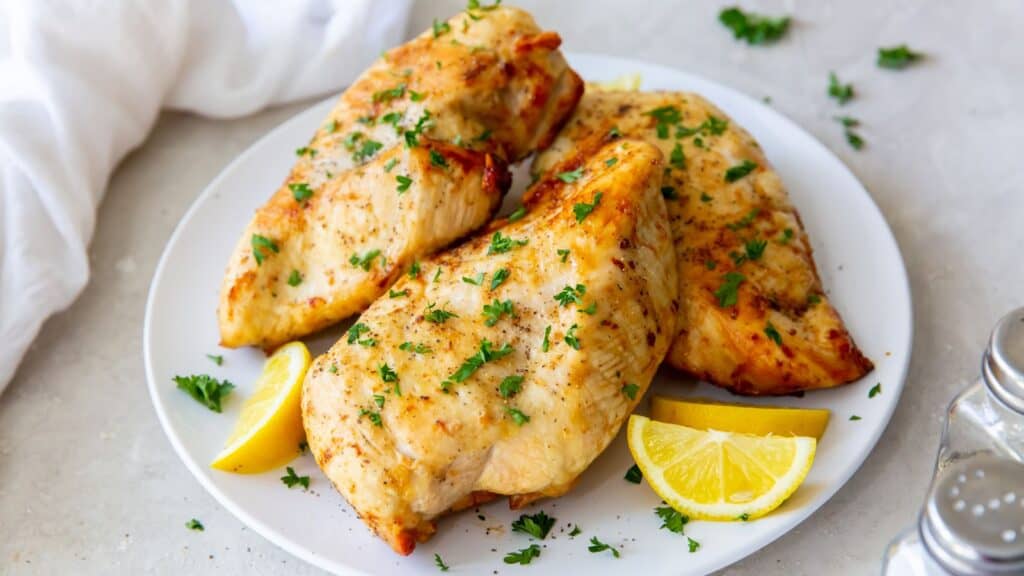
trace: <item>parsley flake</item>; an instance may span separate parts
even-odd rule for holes
[[[894,47],[878,49],[877,65],[882,68],[893,69],[903,69],[922,58],[922,54],[914,52],[905,44]]]
[[[365,271],[369,271],[373,262],[382,252],[378,249],[368,250],[362,257],[355,253],[350,256],[349,263],[355,267],[361,268]]]
[[[612,157],[604,161],[605,166],[610,167],[614,166],[617,163],[618,159],[617,157]]]
[[[512,531],[522,533],[540,540],[544,540],[556,521],[556,518],[548,516],[543,510],[533,515],[528,515],[524,514],[512,523]]]
[[[434,553],[434,560],[435,564],[439,569],[440,571],[445,572],[449,571],[449,566],[444,562],[441,556],[437,553]]]
[[[513,303],[508,299],[501,301],[494,299],[492,303],[483,305],[483,315],[486,319],[484,324],[489,327],[494,326],[502,317],[506,315],[514,317],[515,316]]]
[[[494,273],[490,285],[490,290],[495,290],[500,286],[507,280],[510,275],[510,270],[507,268],[501,268]]]
[[[515,240],[510,237],[503,236],[500,231],[496,231],[492,236],[487,254],[489,255],[506,253],[515,248],[525,246],[528,242],[528,240]]]
[[[504,563],[509,564],[515,564],[526,565],[531,563],[533,559],[539,557],[541,554],[541,549],[537,544],[533,544],[528,547],[517,551],[508,553],[503,559]]]
[[[522,426],[530,421],[530,417],[518,409],[506,405],[505,410],[509,415],[517,426]]]
[[[433,37],[437,38],[451,30],[451,27],[449,23],[445,21],[439,21],[434,18],[432,27],[433,31]]]
[[[223,365],[224,359],[223,355],[218,355],[206,354],[206,357],[214,363],[219,366]]]
[[[513,222],[517,221],[523,218],[527,214],[527,210],[524,206],[520,206],[508,216],[508,221]]]
[[[227,380],[220,381],[208,375],[202,374],[189,376],[178,376],[172,377],[178,388],[185,391],[194,399],[205,406],[210,410],[218,413],[222,412],[221,402],[235,386]]]
[[[397,291],[393,289],[389,289],[389,298],[394,299],[408,296],[410,293],[409,289],[405,289],[401,291]]]
[[[566,307],[573,302],[577,305],[582,305],[582,297],[586,292],[586,286],[582,284],[576,284],[575,286],[567,285],[553,297],[562,307]]]
[[[486,363],[498,360],[512,353],[515,350],[507,343],[496,349],[492,348],[492,343],[485,339],[481,341],[479,352],[464,360],[463,364],[442,383],[442,389],[447,391],[451,384],[464,382]]]
[[[752,261],[757,260],[761,258],[767,246],[767,240],[760,240],[755,238],[746,241],[744,246],[747,258]]]
[[[774,18],[743,11],[737,7],[731,7],[720,11],[719,20],[723,25],[731,30],[735,39],[746,41],[750,45],[766,44],[776,41],[782,37],[788,29],[790,22],[789,16]]]
[[[440,308],[436,308],[434,303],[428,304],[426,312],[424,314],[424,319],[435,324],[442,324],[451,318],[457,318],[458,315],[450,311]]]
[[[851,415],[849,418],[850,421],[858,421],[863,419],[860,416],[856,415]]]
[[[300,157],[308,155],[311,158],[315,157],[317,153],[316,149],[304,146],[296,149],[295,152],[296,156]]]
[[[432,352],[432,349],[428,346],[422,343],[415,343],[407,341],[399,345],[399,349],[403,351],[416,353],[419,354],[424,354]]]
[[[591,537],[588,549],[591,553],[598,553],[609,550],[616,559],[620,558],[620,554],[619,550],[612,546],[602,542],[596,537]]]
[[[465,283],[477,286],[479,286],[482,284],[485,274],[485,273],[480,272],[475,277],[471,277],[463,276],[461,280]]]
[[[664,199],[669,200],[674,200],[678,199],[678,195],[675,188],[670,186],[663,186],[660,190],[662,195]]]
[[[542,352],[548,352],[550,345],[549,339],[552,327],[549,324],[545,329],[544,336],[542,341],[541,348]]]
[[[882,392],[882,387],[881,383],[878,383],[870,389],[868,396],[869,398],[873,398],[878,395]]]
[[[696,552],[700,547],[700,543],[691,538],[692,537],[687,536],[688,545],[688,549],[690,553]]]
[[[313,190],[309,188],[308,184],[304,182],[297,183],[289,183],[288,186],[292,193],[294,200],[301,203],[309,199],[313,194]]]
[[[631,483],[640,484],[643,478],[642,470],[635,464],[629,468],[624,476],[625,480]]]
[[[558,249],[556,251],[560,258],[560,263],[564,263],[567,261],[567,257],[571,254],[569,249]]]
[[[290,286],[295,287],[302,283],[302,278],[301,274],[297,269],[293,269],[290,274],[287,280],[287,284]]]
[[[363,416],[367,416],[370,421],[374,426],[379,427],[383,426],[382,418],[379,412],[370,410],[363,408],[365,409],[360,409],[359,416],[360,420]]]
[[[580,350],[580,343],[576,335],[576,331],[578,327],[578,324],[573,324],[566,333],[564,337],[564,341],[575,350]]]
[[[410,188],[412,181],[410,177],[403,175],[396,175],[396,179],[397,185],[396,189],[399,194],[406,192]]]
[[[188,529],[196,531],[204,531],[204,527],[202,523],[193,517],[192,519],[188,521],[185,525]]]
[[[759,166],[757,164],[749,160],[744,160],[743,162],[737,165],[733,166],[726,170],[724,178],[726,182],[732,183],[738,181],[752,172]]]
[[[631,400],[635,400],[640,388],[637,384],[631,383],[626,383],[621,387],[621,392]]]
[[[366,347],[371,347],[375,346],[376,342],[373,338],[361,339],[363,334],[370,331],[369,327],[363,323],[359,322],[350,327],[347,332],[347,343],[350,345],[357,343]]]
[[[399,378],[397,373],[386,363],[382,363],[378,368],[378,372],[380,377],[383,382],[387,383],[391,383],[398,382]]]
[[[852,84],[841,84],[838,79],[837,75],[833,72],[829,72],[829,78],[828,95],[831,97],[836,99],[840,105],[844,105],[854,96],[854,92]]]
[[[723,277],[723,282],[719,288],[715,290],[714,295],[718,300],[719,306],[724,308],[736,305],[738,298],[738,287],[747,279],[743,275],[736,272],[728,272]]]
[[[441,153],[436,150],[431,149],[429,155],[431,164],[435,166],[443,168],[447,168],[448,166],[447,160],[445,158]]]
[[[292,467],[288,466],[286,469],[286,475],[281,477],[280,479],[288,488],[292,488],[296,486],[301,486],[305,489],[308,490],[310,483],[310,476],[298,476]]]
[[[578,525],[574,525],[573,530],[568,533],[569,538],[573,538],[578,535],[582,533],[582,531]]]
[[[580,167],[574,170],[558,173],[556,177],[560,180],[566,183],[571,183],[575,182],[580,179],[583,175],[583,167]]]
[[[374,103],[387,102],[391,100],[400,98],[404,96],[406,88],[406,84],[402,83],[393,88],[376,92],[373,94],[372,99]]]
[[[668,506],[663,506],[655,508],[655,513],[662,520],[661,529],[665,529],[673,533],[682,534],[685,526],[689,521],[689,517]]]
[[[521,390],[521,385],[524,380],[524,377],[519,375],[511,375],[504,378],[499,385],[499,393],[504,398],[510,398],[516,394]]]
[[[768,321],[764,330],[765,335],[779,346],[782,346],[782,337],[778,330],[774,326],[770,321]]]
[[[685,157],[683,149],[680,142],[676,142],[670,154],[670,165],[681,170],[685,168]]]
[[[416,278],[419,276],[421,269],[420,262],[418,260],[414,260],[407,275],[411,278]]]
[[[265,259],[269,256],[268,250],[274,253],[278,253],[279,249],[276,243],[264,236],[253,234],[251,238],[251,245],[254,257],[259,267]]]

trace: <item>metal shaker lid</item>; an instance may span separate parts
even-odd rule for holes
[[[920,522],[921,537],[926,547],[937,562],[954,574],[965,576],[1024,575],[1024,463],[994,456],[989,453],[979,453],[952,463],[942,470],[931,488]]]
[[[992,333],[982,364],[983,379],[991,393],[1010,408],[1024,415],[1024,308],[1018,308],[1005,316],[998,322]]]

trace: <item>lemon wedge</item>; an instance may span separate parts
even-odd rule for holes
[[[756,435],[809,436],[820,440],[828,424],[830,412],[824,409],[805,409],[731,404],[689,399],[685,400],[663,396],[653,396],[651,403],[651,418],[658,421],[678,424],[703,430],[719,430]]]
[[[254,393],[245,401],[238,421],[224,448],[210,465],[216,469],[239,473],[256,473],[284,465],[299,454],[298,446],[305,438],[300,405],[302,383],[310,362],[310,354],[303,342],[291,342],[281,347],[268,358],[256,383]]]
[[[628,424],[628,445],[638,466],[654,491],[672,507],[693,519],[716,520],[754,519],[773,511],[800,486],[812,466],[816,445],[815,438],[788,436],[760,436],[711,430],[698,430],[684,426],[654,421],[642,416],[632,415]]]

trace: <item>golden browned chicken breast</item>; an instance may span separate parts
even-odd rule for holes
[[[544,170],[570,156],[621,137],[639,137],[659,147],[666,157],[662,190],[668,207],[679,265],[680,301],[677,324],[680,331],[667,358],[671,365],[740,394],[786,394],[803,390],[831,387],[856,380],[872,369],[872,363],[860,352],[825,295],[815,267],[808,238],[780,180],[754,139],[711,104],[695,94],[600,91],[589,89],[555,143],[535,161],[535,170]]]
[[[303,385],[303,418],[309,444],[319,466],[367,524],[398,553],[408,554],[434,531],[434,519],[447,511],[497,495],[511,495],[513,506],[566,493],[583,470],[605,449],[647,388],[675,333],[676,268],[666,210],[660,191],[662,164],[659,150],[645,142],[621,140],[601,148],[574,177],[544,179],[535,188],[525,216],[420,263],[368,309],[342,340],[314,362]]]
[[[582,83],[557,50],[560,40],[556,33],[541,31],[525,11],[501,7],[461,14],[388,53],[363,74],[344,94],[309,144],[295,152],[300,156],[287,180],[266,205],[260,208],[242,235],[229,262],[222,286],[218,316],[224,346],[257,345],[268,348],[313,332],[358,312],[379,296],[416,257],[430,253],[488,222],[508,186],[506,163],[520,159],[549,142],[582,93]]]

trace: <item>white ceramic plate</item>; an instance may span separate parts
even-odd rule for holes
[[[646,63],[589,55],[570,55],[570,63],[587,80],[609,80],[628,73],[641,73],[643,89],[693,90],[707,97],[753,134],[784,181],[810,234],[823,283],[863,351],[876,363],[876,369],[859,383],[798,398],[744,400],[753,403],[829,408],[834,416],[819,446],[816,461],[804,485],[779,510],[761,520],[745,523],[692,522],[685,531],[702,545],[697,553],[688,553],[687,538],[662,530],[653,510],[661,501],[646,485],[627,484],[622,477],[632,462],[622,433],[595,462],[568,496],[534,505],[558,519],[530,573],[638,574],[703,574],[733,563],[781,536],[824,504],[857,470],[882,434],[900,397],[911,351],[912,321],[909,287],[900,252],[881,213],[861,184],[833,154],[802,129],[767,106],[730,89],[698,77]],[[237,237],[255,210],[284,179],[294,159],[294,149],[306,143],[333,103],[333,98],[310,108],[262,138],[221,173],[187,212],[168,243],[152,283],[145,319],[144,350],[149,387],[157,414],[175,450],[202,485],[235,516],[273,542],[310,563],[340,574],[438,574],[432,557],[439,552],[454,573],[481,574],[521,569],[501,562],[504,555],[531,543],[524,535],[510,533],[510,522],[517,517],[502,500],[440,520],[438,533],[408,558],[399,557],[368,531],[307,455],[292,463],[299,474],[312,476],[309,492],[284,487],[278,471],[248,477],[211,470],[208,465],[228,435],[265,357],[258,349],[219,350],[215,310],[220,279]],[[222,414],[213,413],[174,387],[174,374],[209,373],[238,385]],[[654,392],[737,400],[713,386],[680,380],[680,376],[667,372],[658,376]],[[621,549],[621,558],[587,552],[588,540],[594,536]],[[341,330],[309,342],[314,354],[326,349]],[[523,180],[521,174],[504,210],[517,204]],[[224,354],[224,366],[212,365],[206,353]],[[880,381],[883,393],[870,400],[867,391]],[[567,535],[576,524],[584,531],[573,539]]]

